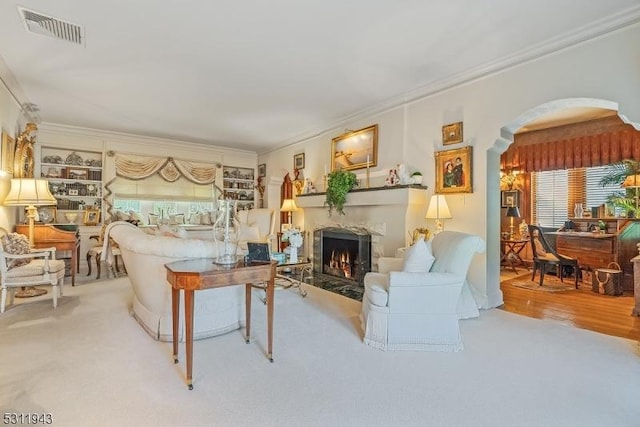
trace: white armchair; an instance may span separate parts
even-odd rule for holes
[[[27,237],[17,233],[8,233],[0,227],[1,242],[0,247],[0,286],[1,290],[0,313],[4,313],[7,301],[12,305],[15,288],[38,285],[52,285],[53,308],[57,308],[57,298],[63,294],[63,286],[65,271],[64,261],[55,259],[56,248],[30,249]]]
[[[429,244],[421,241],[407,250],[404,260],[400,258],[379,258],[379,272],[368,272],[364,279],[365,291],[363,299],[361,316],[364,332],[364,342],[368,345],[384,350],[458,351],[463,349],[458,322],[460,318],[479,316],[478,310],[465,277],[475,253],[484,251],[485,243],[480,237],[453,231],[445,231],[437,234]]]

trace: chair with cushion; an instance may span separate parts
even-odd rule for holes
[[[88,266],[88,276],[92,275],[92,260],[95,260],[97,272],[96,276],[96,280],[99,280],[101,275],[101,258],[103,250],[103,244],[105,229],[108,224],[105,222],[101,228],[100,234],[90,236],[90,240],[94,238],[97,242],[96,245],[90,248],[87,252],[86,258]],[[121,261],[121,254],[117,244],[112,240],[110,240],[112,254],[114,258],[113,266],[116,270],[111,272],[113,277],[117,277],[120,272],[118,262],[119,258]],[[110,267],[107,270],[107,279],[109,276]],[[126,268],[122,262],[124,271],[126,274]]]
[[[463,349],[458,320],[462,318],[477,317],[479,313],[466,277],[474,254],[485,251],[485,243],[480,237],[458,232],[444,231],[437,234],[432,241],[426,242],[422,238],[406,250],[404,259],[380,257],[378,265],[379,272],[369,272],[364,277],[365,292],[363,297],[361,318],[364,331],[364,341],[367,345],[384,350],[458,351]]]
[[[571,267],[573,270],[576,290],[579,287],[578,280],[579,273],[578,260],[568,256],[560,254],[551,246],[545,237],[541,227],[533,225],[528,226],[531,243],[533,258],[533,268],[532,281],[535,279],[536,271],[540,269],[540,276],[539,285],[542,287],[547,266],[551,266],[556,268],[556,273],[562,283],[565,274],[564,267]]]
[[[268,208],[257,208],[248,210],[240,210],[237,215],[239,223],[239,229],[238,246],[242,249],[247,251],[247,241],[269,243],[271,247],[275,237],[274,228],[275,230],[276,210]]]
[[[63,294],[63,284],[65,272],[65,261],[55,259],[56,248],[36,249],[30,249],[27,237],[18,233],[9,233],[0,227],[1,240],[0,251],[0,282],[1,292],[0,313],[4,313],[6,304],[8,299],[10,305],[13,304],[14,293],[16,288],[38,285],[52,285],[53,307],[57,308],[57,298]]]

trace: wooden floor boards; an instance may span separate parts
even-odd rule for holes
[[[547,292],[517,288],[504,279],[501,283],[504,303],[500,308],[510,312],[530,317],[544,319],[554,319],[575,327],[620,337],[636,340],[640,340],[640,317],[631,316],[631,312],[634,305],[634,299],[632,295],[628,294],[618,297],[597,294],[591,291],[591,286],[582,285],[580,289],[561,292]],[[509,280],[515,276],[512,274],[502,277]],[[525,269],[521,274],[527,274]]]

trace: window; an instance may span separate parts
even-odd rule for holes
[[[573,210],[575,203],[582,203],[585,211],[593,207],[597,207],[606,204],[609,195],[621,191],[618,185],[601,186],[599,182],[608,172],[608,166],[594,167],[564,170],[537,172],[532,172],[532,198],[533,202],[532,211],[532,222],[546,227],[561,227],[565,221],[574,215]],[[620,213],[616,208],[615,215]]]

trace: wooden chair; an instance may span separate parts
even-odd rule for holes
[[[547,241],[542,230],[539,226],[531,225],[528,226],[533,256],[533,267],[532,282],[535,278],[536,272],[540,268],[540,276],[539,285],[542,286],[547,266],[554,266],[561,281],[563,283],[564,271],[564,266],[570,266],[574,269],[575,285],[576,289],[579,287],[578,282],[579,271],[578,260],[558,253]]]
[[[95,260],[97,272],[96,276],[96,280],[100,279],[101,273],[101,257],[103,250],[103,244],[105,229],[108,224],[106,222],[101,229],[100,235],[96,235],[90,236],[90,239],[95,239],[98,243],[88,250],[86,257],[88,268],[88,276],[92,275],[92,268],[91,264],[93,259]],[[114,266],[115,271],[112,271],[112,277],[119,277],[120,271],[118,264],[118,259],[122,260],[120,250],[117,244],[111,240],[110,241],[111,249],[114,260]],[[126,268],[122,262],[124,272],[126,273]],[[107,272],[107,278],[109,275]]]
[[[55,259],[56,247],[28,250],[28,242],[27,237],[17,233],[9,233],[4,229],[0,228],[0,234],[2,242],[0,246],[0,286],[1,290],[0,313],[4,313],[7,300],[8,298],[9,305],[13,304],[14,293],[16,288],[20,288],[37,285],[51,285],[53,289],[53,307],[57,308],[57,297],[63,295],[63,286],[65,271],[65,261]],[[24,239],[27,250],[20,254],[12,254],[9,247],[5,250],[5,242],[9,246],[8,240],[16,241],[18,239]]]

